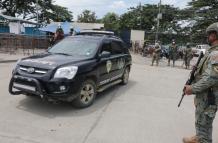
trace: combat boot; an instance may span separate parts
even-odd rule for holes
[[[192,136],[194,137],[188,137],[190,138],[187,137],[183,138],[183,143],[199,143],[197,136]]]

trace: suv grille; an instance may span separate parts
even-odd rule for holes
[[[23,72],[30,74],[37,74],[42,75],[47,73],[49,71],[47,69],[43,69],[32,67],[28,67],[20,66],[19,69]]]

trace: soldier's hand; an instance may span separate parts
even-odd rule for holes
[[[189,85],[185,85],[185,91],[184,91],[186,95],[191,95],[192,93],[192,87]]]

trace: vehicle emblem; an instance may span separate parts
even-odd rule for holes
[[[109,73],[111,71],[112,65],[112,63],[109,59],[106,64],[107,72]]]
[[[35,72],[35,69],[33,68],[28,68],[27,71],[30,75],[31,74]]]

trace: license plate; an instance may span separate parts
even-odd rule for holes
[[[13,86],[14,88],[18,87],[16,88],[20,88],[32,91],[36,91],[36,88],[32,86],[25,85],[17,83],[14,83]]]

